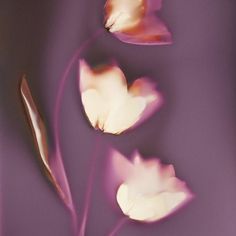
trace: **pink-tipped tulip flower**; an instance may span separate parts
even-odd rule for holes
[[[114,176],[118,179],[119,185],[116,196],[117,202],[123,213],[125,215],[134,220],[148,222],[154,222],[166,217],[177,210],[192,198],[192,195],[185,183],[176,177],[173,165],[165,165],[161,164],[160,160],[155,158],[144,160],[139,153],[135,152],[131,161],[128,160],[122,155],[118,151],[112,150],[111,155],[112,168]]]
[[[156,11],[160,10],[162,0],[107,0],[105,7],[105,27],[119,39],[124,42],[135,44],[161,45],[165,44],[169,44],[172,42],[171,38],[171,34],[165,25],[156,15]]]
[[[120,68],[116,65],[111,65],[93,69],[91,69],[87,63],[83,59],[80,61],[79,86],[81,94],[81,98],[84,109],[89,121],[94,128],[101,130],[106,133],[119,134],[128,129],[135,126],[148,117],[158,108],[159,108],[162,102],[162,98],[159,92],[155,88],[153,84],[146,78],[140,78],[134,81],[132,85],[128,88],[126,79]]]

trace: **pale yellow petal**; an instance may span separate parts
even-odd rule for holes
[[[109,114],[114,110],[118,110],[117,107],[120,107],[120,104],[127,95],[127,86],[125,78],[121,70],[116,66],[111,66],[101,69],[96,69],[92,70],[86,63],[85,61],[81,60],[80,63],[80,88],[82,99],[82,103],[84,107],[85,112],[91,123],[93,127],[98,128],[105,131],[105,132],[109,132],[109,130],[104,130],[105,122],[106,124]]]
[[[91,69],[87,63],[83,60],[81,60],[80,63],[80,78],[79,76],[80,89],[82,92],[88,89],[96,89],[100,94],[103,98],[110,100],[117,99],[121,97],[123,95],[127,93],[127,83],[125,77],[123,73],[118,66],[113,65],[109,66],[102,66]],[[118,98],[115,97],[118,96]]]
[[[141,97],[131,97],[127,95],[125,100],[124,98],[123,101],[118,104],[111,104],[112,108],[110,111],[107,121],[104,128],[104,131],[107,132],[111,133],[118,134],[124,131],[134,125],[140,118],[140,117],[146,106],[146,104],[145,100]]]
[[[89,89],[87,90],[81,94],[82,102],[84,106],[85,112],[90,122],[93,127],[103,129],[104,124],[106,120],[108,112],[109,112],[109,107],[108,105],[96,90],[92,89]]]
[[[135,0],[137,1],[129,0],[109,0],[106,5],[105,7],[106,13],[106,18],[105,27],[110,29],[109,30],[112,32],[121,31],[127,30],[136,26],[139,24],[145,9],[144,10],[143,3],[144,5],[144,0]]]
[[[94,75],[93,77],[93,73],[89,66],[84,60],[80,60],[79,63],[79,83],[80,91],[82,92],[88,89],[92,88],[92,86],[93,82],[92,82]]]
[[[128,186],[124,184],[122,184],[119,188],[117,192],[117,197],[116,195],[117,201],[122,211],[125,215],[129,215],[129,211],[130,211],[133,205],[133,202],[131,201],[129,201],[128,188]]]
[[[131,219],[150,222],[159,220],[167,216],[176,210],[180,205],[184,203],[188,196],[188,194],[184,192],[176,192],[172,193],[168,192],[164,192],[154,195],[156,196],[151,196],[140,193],[141,194],[133,194],[130,190],[128,185],[122,184],[119,188],[117,192],[117,201],[123,213],[131,218]]]

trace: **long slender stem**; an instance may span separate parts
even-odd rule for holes
[[[57,92],[53,116],[53,120],[54,130],[53,128],[54,134],[53,132],[54,138],[54,142],[56,153],[61,153],[60,143],[59,134],[59,116],[63,94],[64,92],[66,83],[69,77],[69,74],[73,66],[78,59],[82,51],[88,47],[103,31],[103,29],[99,29],[94,35],[83,43],[81,47],[79,47],[70,60],[61,79],[59,83],[59,86]],[[71,206],[70,208],[72,220],[73,227],[75,232],[77,232],[77,215],[74,209],[74,206]]]
[[[120,219],[109,234],[107,235],[110,236],[115,236],[115,235],[125,224],[126,223],[128,222],[128,218],[126,217],[124,217]]]
[[[96,165],[96,161],[99,155],[99,150],[101,146],[101,140],[99,136],[99,134],[96,138],[95,142],[95,146],[93,154],[91,160],[90,171],[88,179],[86,192],[85,199],[84,210],[83,214],[80,228],[78,236],[85,236],[86,226],[89,210],[91,197],[93,184],[94,182],[95,169]]]
[[[54,113],[53,117],[54,125],[54,135],[56,148],[60,146],[59,135],[59,115],[61,104],[62,99],[65,87],[65,85],[69,77],[70,76],[68,76],[70,72],[72,67],[74,64],[78,59],[82,51],[90,45],[103,31],[103,30],[99,29],[94,35],[83,43],[81,47],[79,47],[70,60],[61,79],[59,83],[59,85],[56,98]]]

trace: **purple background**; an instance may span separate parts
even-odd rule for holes
[[[193,201],[173,216],[162,222],[148,225],[128,223],[117,235],[154,236],[236,236],[236,187],[235,182],[236,178],[235,81],[235,12],[236,2],[232,0],[200,0],[196,1],[182,0],[164,0],[163,8],[160,14],[172,31],[175,43],[171,46],[155,46],[149,47],[123,44],[109,33],[105,33],[83,54],[91,64],[116,58],[127,76],[129,82],[142,75],[148,75],[156,81],[165,98],[165,103],[162,109],[138,128],[118,137],[103,135],[103,148],[99,155],[93,199],[86,235],[106,235],[121,216],[120,209],[112,207],[104,189],[106,147],[109,143],[128,156],[137,147],[144,156],[159,156],[164,163],[173,163],[179,177],[186,181],[196,195]],[[30,133],[23,114],[18,92],[18,84],[21,73],[26,71],[31,88],[50,130],[52,126],[52,112],[58,82],[66,64],[76,48],[102,26],[102,16],[104,0],[43,0],[39,1],[21,0],[0,2],[0,95],[1,115],[0,119],[2,216],[3,236],[72,236],[69,214],[40,171]],[[76,85],[76,69],[75,67],[66,89],[61,115],[61,137],[64,160],[78,212],[82,210],[91,154],[94,146],[95,131],[90,128],[81,110],[79,96]]]

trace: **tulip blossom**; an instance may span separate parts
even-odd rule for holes
[[[103,66],[99,68],[91,69],[85,61],[81,59],[80,64],[80,68],[79,84],[82,102],[85,112],[91,124],[94,128],[99,129],[106,133],[119,134],[128,129],[138,124],[152,114],[162,103],[162,98],[159,92],[156,91],[153,84],[146,78],[138,78],[128,89],[126,79],[120,68],[116,65]]]
[[[154,44],[158,45],[169,44],[172,42],[171,38],[171,34],[168,30],[164,23],[156,16],[156,11],[160,10],[162,0],[107,0],[105,7],[105,27],[119,39],[124,42],[135,44]]]
[[[143,160],[139,153],[135,152],[131,161],[128,160],[117,151],[113,150],[111,153],[112,171],[118,181],[119,185],[116,196],[117,202],[123,213],[131,219],[139,221],[152,222],[159,220],[169,215],[178,209],[192,198],[192,195],[186,184],[175,176],[175,171],[173,165],[165,165],[161,164],[160,160],[156,159]]]

